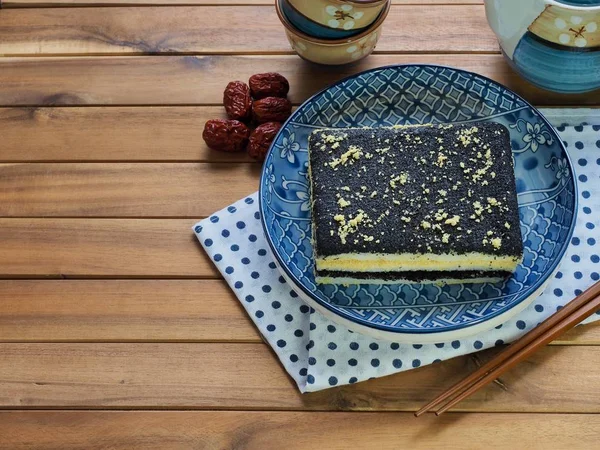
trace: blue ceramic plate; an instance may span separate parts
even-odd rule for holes
[[[283,274],[306,302],[332,319],[354,330],[374,337],[414,343],[438,342],[465,337],[497,326],[521,310],[539,294],[559,263],[569,243],[575,221],[576,191],[569,159],[560,139],[553,128],[538,111],[517,95],[493,81],[476,74],[452,68],[426,65],[405,65],[377,68],[345,79],[315,95],[296,110],[278,134],[265,161],[259,195],[262,220],[267,239]],[[307,138],[314,128],[333,127],[389,126],[399,124],[452,123],[450,122],[491,121],[503,124],[510,131],[515,167],[522,235],[524,243],[524,260],[515,273],[503,283],[467,284],[444,286],[415,284],[379,285],[319,285],[315,284],[313,252],[311,240],[310,190],[307,175]]]

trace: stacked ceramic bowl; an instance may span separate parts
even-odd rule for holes
[[[368,56],[373,50],[380,36],[382,25],[389,11],[391,0],[347,0],[343,1],[333,0],[275,0],[278,17],[285,28],[286,34],[292,48],[304,59],[321,64],[336,65],[350,63]]]

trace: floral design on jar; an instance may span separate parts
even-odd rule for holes
[[[306,50],[307,50],[307,46],[303,43],[292,38],[291,35],[288,35],[289,39],[292,49],[300,55],[303,55]]]
[[[598,29],[597,23],[594,21],[587,23],[583,23],[583,18],[576,15],[570,16],[570,23],[559,17],[555,19],[554,23],[555,27],[562,31],[559,35],[559,42],[564,45],[573,44],[578,47],[586,47],[588,43],[586,37],[587,33],[595,33]]]
[[[353,29],[355,25],[355,21],[363,17],[364,13],[359,11],[353,11],[353,6],[345,4],[339,7],[339,8],[333,5],[329,5],[325,8],[326,14],[333,18],[328,20],[328,26],[332,28],[339,28],[340,26],[345,30],[349,30]]]
[[[356,60],[366,56],[370,54],[375,46],[377,39],[377,33],[374,33],[373,35],[365,37],[354,44],[346,48],[346,52],[351,54],[351,58]]]

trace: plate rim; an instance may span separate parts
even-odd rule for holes
[[[347,314],[337,306],[318,298],[301,284],[287,267],[279,255],[268,231],[264,215],[263,194],[263,187],[267,169],[267,164],[263,164],[260,175],[258,200],[261,223],[268,245],[276,260],[278,266],[293,282],[292,286],[301,290],[303,294],[336,316],[352,322],[359,326],[383,332],[392,333],[398,335],[422,335],[460,331],[486,322],[506,313],[529,299],[547,282],[561,263],[568,248],[576,225],[578,209],[578,188],[573,175],[570,182],[572,183],[574,196],[573,217],[563,246],[554,262],[547,272],[547,275],[531,288],[530,292],[519,301],[510,305],[509,309],[501,309],[484,318],[475,319],[467,324],[453,325],[442,330],[432,329],[401,329],[382,324],[378,324],[356,318]],[[392,64],[368,69],[345,77],[323,88],[304,101],[281,126],[273,141],[265,158],[265,162],[274,150],[274,145],[297,113],[306,105],[330,89],[348,81],[368,73],[392,69],[401,69],[410,67],[427,68],[442,68],[471,75],[487,81],[509,92],[535,112],[555,136],[557,142],[566,158],[570,172],[574,175],[573,164],[560,136],[555,128],[538,109],[521,96],[502,84],[486,76],[467,70],[439,64],[414,63],[416,64]]]

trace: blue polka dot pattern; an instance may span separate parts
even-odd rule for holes
[[[343,326],[332,322],[303,303],[281,275],[270,253],[263,233],[256,196],[250,196],[222,211],[214,214],[192,227],[210,258],[224,275],[263,336],[272,346],[291,376],[296,380],[302,390],[312,391],[348,383],[353,383],[399,371],[412,369],[460,355],[511,342],[545,319],[579,292],[600,279],[600,248],[596,235],[599,222],[597,218],[600,207],[600,159],[597,154],[600,142],[597,136],[590,143],[596,153],[589,153],[590,142],[585,127],[579,132],[567,126],[564,133],[574,163],[572,174],[579,184],[579,200],[578,223],[560,270],[550,282],[545,292],[516,317],[490,331],[471,338],[431,344],[405,344],[376,340],[350,331]],[[524,158],[536,157],[526,163],[534,170],[540,170],[547,161],[539,152],[524,154]],[[548,250],[540,244],[532,241],[543,252]],[[252,358],[250,354],[248,364],[251,371]],[[537,227],[546,226],[540,222]]]

